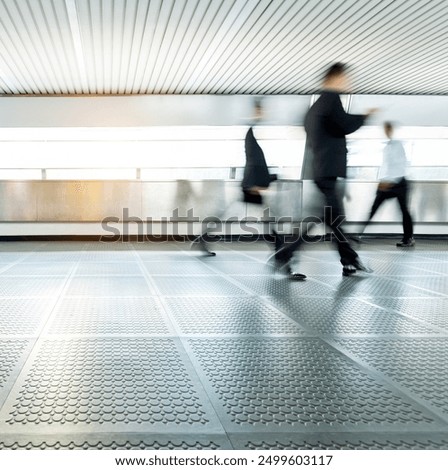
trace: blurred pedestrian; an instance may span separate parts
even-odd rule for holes
[[[242,183],[243,201],[247,203],[259,204],[263,204],[263,197],[262,192],[268,189],[271,183],[277,179],[276,174],[270,174],[265,158],[264,153],[257,140],[254,134],[254,128],[252,125],[247,132],[245,139],[245,151],[246,159]],[[264,112],[261,100],[256,100],[254,104],[254,126],[260,123],[264,116]],[[282,267],[285,273],[291,280],[303,280],[307,277],[303,274],[293,271],[289,263],[285,263]],[[273,233],[275,240],[275,250],[280,248],[284,238],[273,229]]]
[[[399,140],[393,139],[394,127],[391,122],[384,122],[384,131],[388,139],[389,139],[383,151],[383,161],[379,173],[379,183],[377,189],[376,196],[372,206],[366,226],[371,221],[378,209],[385,200],[396,198],[402,213],[403,237],[401,241],[397,243],[397,247],[411,247],[415,246],[415,241],[413,237],[413,222],[408,207],[408,196],[409,188],[408,183],[405,177],[408,163],[403,145]]]
[[[357,253],[351,246],[341,227],[345,218],[341,191],[338,190],[338,178],[346,179],[347,160],[346,135],[354,132],[364,124],[368,116],[377,111],[373,109],[362,115],[349,114],[345,112],[339,94],[348,92],[350,87],[350,78],[345,64],[335,63],[327,71],[324,77],[321,95],[308,111],[305,118],[305,129],[307,136],[307,140],[313,155],[313,180],[323,196],[325,205],[324,214],[324,221],[332,230],[339,253],[344,275],[354,274],[357,270],[370,271],[362,263]],[[293,251],[299,246],[300,240],[290,244],[284,244],[278,251],[276,256],[285,262],[292,258]]]

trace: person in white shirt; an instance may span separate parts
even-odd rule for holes
[[[403,237],[401,242],[397,243],[397,247],[411,247],[415,245],[415,241],[413,237],[413,224],[411,216],[408,209],[408,184],[405,176],[408,162],[406,156],[404,148],[401,142],[392,138],[394,129],[393,124],[387,121],[384,125],[384,131],[389,140],[386,145],[383,152],[383,162],[379,172],[379,182],[374,202],[371,209],[367,224],[371,220],[380,206],[386,199],[397,198],[403,217]]]

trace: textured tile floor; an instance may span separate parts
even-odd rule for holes
[[[392,241],[370,241],[359,248],[363,258],[375,272],[342,278],[337,256],[325,242],[306,247],[297,259],[298,269],[308,275],[306,282],[292,282],[273,271],[265,262],[270,253],[265,243],[216,243],[217,257],[206,259],[183,243],[0,242],[0,449],[34,448],[283,449],[448,449],[448,242],[420,241],[414,250],[398,250]]]

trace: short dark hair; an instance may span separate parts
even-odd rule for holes
[[[255,110],[262,110],[263,108],[263,102],[262,98],[256,97],[253,102],[253,106]]]
[[[386,121],[385,123],[384,121],[384,128],[385,130],[389,130],[390,131],[394,129],[394,124],[391,122],[390,121]]]
[[[335,63],[329,67],[324,75],[324,81],[343,74],[346,73],[348,68],[346,64],[340,62],[336,62],[338,63]]]

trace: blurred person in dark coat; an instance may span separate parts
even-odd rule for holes
[[[254,129],[252,125],[247,132],[245,139],[245,150],[246,160],[242,183],[243,201],[247,203],[262,204],[263,200],[262,191],[268,189],[271,183],[277,179],[276,174],[270,174],[265,158],[264,153],[257,140],[254,134]],[[262,121],[264,114],[262,103],[259,99],[254,102],[254,125],[258,124]],[[303,274],[299,273],[292,270],[288,262],[281,267],[291,280],[302,280],[307,277]],[[275,251],[281,247],[283,241],[283,237],[273,230],[273,234],[275,238]]]
[[[251,126],[247,132],[245,139],[245,153],[246,159],[242,183],[243,197],[244,202],[259,204],[263,202],[261,191],[267,189],[272,181],[276,179],[275,175],[271,175],[268,169],[263,151],[255,138],[253,126]],[[254,106],[255,115],[254,119],[256,125],[263,119],[263,108],[260,100],[256,100]]]
[[[376,111],[371,109],[366,115],[347,114],[344,109],[339,94],[348,91],[350,83],[346,65],[337,62],[329,68],[324,77],[321,95],[308,111],[305,118],[305,129],[309,146],[313,155],[313,178],[316,185],[322,194],[325,201],[324,220],[333,232],[339,253],[344,275],[354,274],[358,270],[368,271],[361,261],[356,251],[352,248],[340,226],[345,219],[343,207],[342,195],[338,188],[338,178],[346,178],[347,160],[346,135],[354,132],[364,124],[368,116]],[[276,256],[286,261],[291,258],[293,251],[301,244],[297,240],[295,243],[285,244],[278,251]]]

